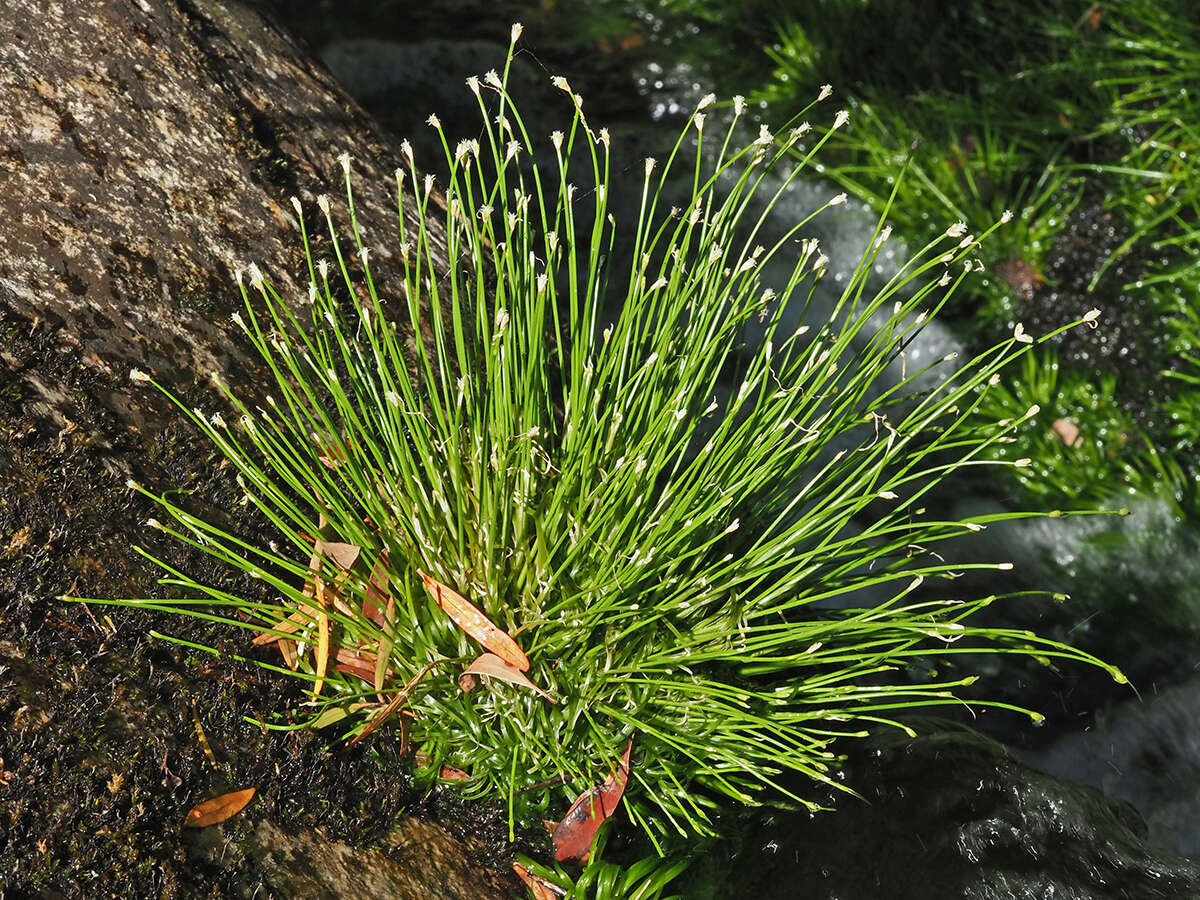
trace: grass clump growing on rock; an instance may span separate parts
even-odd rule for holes
[[[167,494],[139,488],[159,504],[166,531],[266,583],[276,601],[251,601],[167,567],[175,597],[118,602],[203,617],[278,640],[286,665],[257,661],[309,682],[313,724],[339,724],[351,738],[390,697],[429,775],[446,763],[468,772],[467,792],[505,796],[514,819],[562,809],[611,771],[631,735],[636,740],[625,808],[651,837],[707,832],[717,805],[795,788],[794,774],[829,781],[836,738],[862,736],[907,709],[961,703],[954,691],[975,679],[948,666],[936,677],[906,671],[968,652],[1012,653],[1101,662],[1025,631],[975,627],[970,617],[995,598],[923,600],[921,581],[960,573],[927,548],[1006,515],[948,522],[923,508],[923,498],[954,468],[987,463],[985,454],[1021,422],[980,427],[972,413],[999,370],[1033,341],[1021,330],[958,369],[948,359],[890,382],[882,378],[967,273],[977,239],[955,225],[928,245],[880,290],[867,289],[881,230],[829,311],[817,313],[812,298],[828,262],[805,232],[812,216],[767,239],[767,213],[823,142],[794,167],[786,163],[806,124],[738,146],[733,124],[710,139],[702,100],[666,161],[645,160],[629,270],[610,264],[616,227],[608,209],[609,135],[586,120],[580,98],[556,78],[575,108],[569,128],[550,136],[550,165],[531,161],[535,145],[505,90],[506,72],[469,80],[483,117],[480,139],[445,145],[448,173],[443,206],[413,160],[397,174],[399,204],[417,203],[422,226],[398,234],[406,277],[402,298],[378,297],[354,214],[350,158],[342,157],[351,218],[347,241],[321,199],[334,259],[308,260],[311,285],[303,322],[256,267],[250,270],[241,325],[277,382],[262,406],[248,404],[218,378],[228,415],[181,408],[231,462],[246,496],[279,531],[277,542],[256,547],[189,514]],[[481,655],[480,635],[490,649],[520,645],[510,660],[538,690],[508,672],[469,689],[464,670]],[[664,184],[680,169],[691,187],[687,205],[665,210]],[[467,633],[460,595],[495,626]],[[444,213],[445,245],[423,226]],[[785,278],[768,284],[765,268],[783,259]],[[426,339],[407,342],[396,322]]]

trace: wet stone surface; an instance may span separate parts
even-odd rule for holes
[[[237,3],[104,0],[86,7],[27,0],[0,7],[0,94],[4,99],[0,249],[0,870],[5,896],[129,897],[332,897],[347,896],[474,898],[508,896],[515,890],[503,811],[412,790],[398,736],[385,731],[349,751],[333,735],[266,731],[247,718],[288,724],[300,687],[234,658],[251,652],[245,633],[148,613],[60,602],[60,594],[113,598],[160,595],[154,569],[132,551],[136,543],[213,585],[252,596],[258,586],[181,549],[144,524],[155,509],[123,484],[131,476],[156,491],[179,489],[182,504],[246,537],[266,537],[262,524],[239,505],[230,474],[169,403],[127,380],[131,367],[152,371],[189,405],[217,412],[209,370],[253,391],[258,375],[228,318],[241,304],[229,270],[257,260],[285,298],[303,297],[293,193],[314,221],[317,193],[337,194],[339,151],[354,151],[359,217],[371,237],[394,233],[396,147],[282,31]],[[183,831],[187,809],[219,793],[248,787],[259,790],[251,806],[222,826]],[[382,242],[371,267],[385,296],[395,296],[395,260]],[[152,628],[218,648],[219,656],[190,652],[148,636]],[[199,721],[213,753],[210,760],[197,736]]]
[[[845,783],[864,798],[840,797],[837,814],[781,814],[765,821],[749,835],[738,867],[747,877],[735,896],[747,898],[836,898],[840,900],[954,898],[973,900],[1170,900],[1200,895],[1200,865],[1146,845],[1146,825],[1131,805],[1104,797],[1095,789],[1041,773],[1022,764],[997,743],[964,730],[933,731],[912,741],[899,733],[874,737],[855,750],[846,767]]]

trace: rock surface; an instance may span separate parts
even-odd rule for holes
[[[910,739],[898,733],[870,738],[849,761],[844,779],[866,802],[841,796],[838,813],[778,815],[751,835],[739,867],[747,877],[734,896],[750,898],[836,898],[840,900],[954,898],[961,900],[1165,900],[1200,896],[1200,865],[1146,845],[1146,825],[1129,804],[1108,799],[1093,788],[1043,774],[1021,763],[999,744],[966,730],[949,730]]]
[[[1049,773],[1089,784],[1101,789],[1106,796],[1135,805],[1147,820],[1149,840],[1156,845],[1191,858],[1200,858],[1200,737],[1195,726],[1200,719],[1200,678],[1194,676],[1183,682],[1127,701],[1097,716],[1095,723],[1085,731],[1063,735],[1047,747],[1026,756],[1034,766]]]
[[[155,489],[184,488],[191,503],[253,527],[234,506],[214,456],[160,397],[129,382],[130,368],[147,369],[194,404],[216,409],[206,374],[216,368],[233,382],[253,386],[256,373],[228,318],[241,305],[230,271],[257,261],[285,298],[305,295],[292,195],[301,198],[310,231],[321,232],[315,197],[329,191],[336,221],[345,222],[338,153],[353,154],[358,217],[373,247],[372,269],[383,296],[394,296],[395,146],[291,39],[253,10],[221,0],[101,0],[87,4],[19,0],[0,6],[0,184],[0,554],[0,879],[13,896],[348,896],[484,898],[516,893],[505,857],[510,851],[490,809],[454,813],[452,804],[414,794],[404,785],[398,741],[384,734],[365,752],[329,750],[319,736],[262,729],[243,718],[284,718],[298,700],[295,690],[228,656],[247,651],[228,637],[147,614],[60,603],[61,593],[103,597],[152,596],[154,572],[129,546],[136,540],[195,571],[207,563],[147,537],[141,521],[153,510],[122,484],[130,475]],[[190,805],[246,785],[260,791],[249,809],[222,826],[182,832],[179,824]],[[219,659],[187,653],[146,636],[153,627],[219,646]],[[470,834],[454,835],[454,822],[470,820]],[[201,726],[214,753],[209,758],[197,736]],[[401,817],[402,810],[427,814],[429,821]]]

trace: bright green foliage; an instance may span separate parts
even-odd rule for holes
[[[645,857],[624,867],[603,858],[609,832],[605,831],[599,835],[591,856],[579,872],[575,866],[565,867],[558,862],[550,866],[523,856],[520,861],[532,874],[552,884],[563,892],[564,900],[679,900],[683,895],[675,893],[669,895],[665,893],[688,867],[687,860],[675,860],[654,855]]]
[[[1148,0],[1091,5],[1061,0],[973,0],[955,5],[915,2],[899,10],[888,0],[828,0],[793,10],[794,18],[779,27],[779,43],[768,51],[777,65],[772,82],[758,94],[784,107],[801,102],[795,85],[830,79],[852,96],[851,109],[862,127],[836,134],[825,155],[826,174],[880,210],[891,203],[891,220],[904,239],[922,241],[949,216],[982,228],[1007,207],[1017,211],[1015,226],[987,244],[980,255],[991,274],[972,283],[949,313],[987,341],[1028,315],[1026,299],[1001,276],[1003,260],[1019,259],[1043,273],[1073,215],[1091,215],[1098,228],[1111,222],[1120,237],[1100,260],[1076,259],[1073,268],[1091,267],[1080,304],[1101,306],[1107,323],[1124,316],[1129,331],[1188,333],[1200,295],[1200,270],[1193,264],[1200,244],[1200,31],[1191,2]],[[1060,372],[1057,354],[1047,351],[1025,369],[1030,382],[1008,388],[1015,395],[1040,392],[1039,385],[1057,382],[1063,404],[1056,411],[1081,427],[1089,458],[1073,474],[1044,428],[1033,469],[1024,480],[1045,509],[1084,497],[1105,504],[1108,494],[1126,488],[1174,496],[1195,514],[1200,510],[1184,496],[1200,439],[1200,413],[1176,380],[1180,348],[1146,335],[1118,364],[1124,371],[1126,405],[1104,404],[1104,368],[1077,362]],[[909,172],[893,198],[896,167],[907,159]],[[898,39],[895,28],[923,33],[917,42]],[[1144,410],[1137,427],[1129,428],[1130,405]],[[1178,470],[1179,478],[1160,479],[1163,470]]]
[[[700,103],[667,160],[645,162],[631,271],[609,271],[615,224],[608,215],[608,134],[585,121],[580,100],[559,80],[575,110],[568,129],[551,137],[547,164],[532,165],[533,143],[504,88],[508,66],[478,83],[481,139],[447,146],[446,212],[434,204],[431,177],[399,171],[399,204],[417,204],[421,226],[398,234],[407,283],[397,308],[377,296],[352,212],[349,236],[325,213],[335,259],[308,262],[313,284],[305,322],[254,268],[245,287],[244,331],[277,380],[264,408],[252,408],[221,382],[230,421],[183,409],[233,465],[247,498],[279,529],[278,547],[255,547],[185,513],[165,494],[143,491],[160,505],[170,533],[268,584],[278,602],[253,602],[171,570],[165,582],[182,596],[122,603],[195,615],[260,633],[300,609],[300,677],[317,685],[311,536],[358,545],[368,565],[345,572],[320,559],[320,581],[337,587],[345,606],[328,608],[333,644],[383,654],[389,695],[435,662],[409,695],[408,737],[425,752],[429,774],[445,762],[470,772],[469,793],[506,796],[514,819],[563,811],[579,792],[603,781],[630,734],[635,736],[632,774],[623,807],[652,837],[705,832],[720,801],[749,802],[802,776],[828,781],[836,738],[860,736],[911,708],[982,702],[954,698],[974,677],[941,663],[935,678],[906,671],[910,664],[986,651],[1100,662],[1025,631],[975,627],[970,616],[994,599],[929,600],[918,591],[923,579],[1008,565],[949,565],[928,548],[1010,514],[948,522],[924,510],[924,498],[948,473],[974,465],[1023,466],[985,458],[1036,410],[1005,423],[980,426],[976,408],[1000,369],[1032,341],[1019,331],[961,367],[948,358],[891,386],[883,373],[971,270],[977,239],[950,227],[878,290],[867,287],[882,231],[847,280],[831,316],[809,311],[826,260],[799,220],[774,241],[761,237],[774,200],[824,142],[789,164],[804,127],[738,147],[733,125],[710,138]],[[559,702],[498,680],[461,692],[457,676],[481,651],[426,594],[418,569],[459,591],[519,642],[533,663],[527,676]],[[330,666],[312,715],[326,725],[354,703],[374,703],[374,686]],[[383,628],[361,612],[372,562],[387,569],[396,614]],[[659,200],[670,172],[693,186],[687,207],[667,210]],[[768,286],[759,273],[778,256],[791,274]],[[869,591],[885,599],[871,608],[836,609]],[[424,224],[444,215],[446,246]],[[365,724],[361,713],[342,720],[354,734]],[[343,158],[351,212],[351,162]],[[443,253],[460,264],[438,271]]]

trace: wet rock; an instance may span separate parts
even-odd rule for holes
[[[1133,804],[1146,818],[1150,843],[1191,858],[1200,857],[1200,737],[1195,726],[1200,719],[1200,678],[1194,677],[1153,694],[1148,687],[1144,699],[1133,698],[1098,716],[1094,724],[1083,732],[1064,736],[1039,752],[1025,755],[1040,770],[1086,783],[1101,789],[1107,797]]]
[[[779,814],[752,835],[739,865],[747,879],[735,896],[750,898],[837,898],[843,900],[966,898],[973,900],[1118,900],[1149,900],[1200,896],[1200,865],[1147,845],[1145,824],[1131,805],[1105,797],[1094,789],[1041,773],[1019,762],[999,744],[965,730],[951,730],[909,739],[898,733],[870,738],[847,763],[845,782],[864,798],[840,797],[837,814]]]
[[[61,603],[61,593],[104,598],[156,595],[155,572],[131,547],[135,543],[230,590],[253,591],[255,586],[162,539],[142,523],[153,510],[123,483],[130,476],[158,490],[180,488],[185,502],[249,535],[264,527],[235,502],[219,459],[157,394],[129,382],[130,368],[148,370],[194,405],[216,409],[208,371],[253,390],[259,373],[228,317],[242,305],[230,272],[256,261],[284,298],[303,299],[305,287],[292,195],[301,199],[318,257],[327,253],[315,197],[329,191],[336,222],[346,223],[337,153],[352,153],[358,217],[373,248],[372,269],[383,298],[398,295],[393,168],[402,161],[397,147],[285,33],[239,3],[99,0],[88,5],[22,0],[0,6],[0,136],[0,212],[0,702],[0,879],[13,896],[345,896],[351,874],[357,896],[488,897],[512,893],[504,831],[492,810],[460,810],[407,788],[400,743],[388,734],[351,753],[319,734],[269,731],[251,720],[285,723],[301,698],[296,689],[235,658],[248,653],[243,636],[141,612]],[[181,833],[182,816],[195,802],[249,785],[260,791],[249,809],[221,826]],[[423,815],[422,854],[406,852],[388,836],[406,811]],[[146,636],[154,628],[216,647],[218,657],[202,656]],[[197,740],[201,724],[213,756]]]

